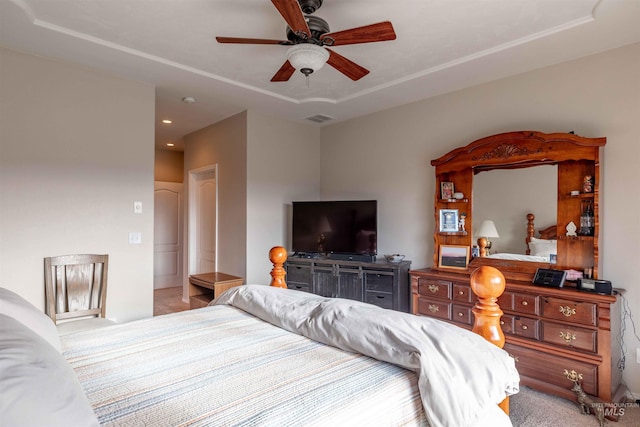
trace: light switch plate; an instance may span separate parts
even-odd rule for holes
[[[130,232],[128,237],[129,243],[130,244],[140,244],[142,243],[141,238],[141,232]]]
[[[142,213],[142,202],[140,201],[134,201],[134,213]]]

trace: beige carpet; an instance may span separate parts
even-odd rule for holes
[[[514,427],[598,427],[599,423],[594,415],[582,415],[577,404],[571,401],[539,392],[526,387],[521,387],[521,391],[510,398],[510,417]],[[611,427],[640,427],[640,406],[634,403],[629,407],[625,408],[623,416],[616,422],[606,420],[605,425]]]

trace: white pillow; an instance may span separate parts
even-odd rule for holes
[[[52,319],[23,298],[17,294],[5,288],[0,288],[0,313],[14,318],[41,336],[55,348],[60,352],[61,350],[61,343],[57,329]]]
[[[531,237],[529,244],[530,251],[530,255],[537,256],[548,257],[552,254],[557,254],[557,240],[548,240]]]
[[[67,427],[71,425],[84,426],[99,426],[98,420],[74,371],[61,354],[50,345],[40,336],[14,318],[0,314],[0,377],[2,381],[2,397],[0,401],[0,412],[3,425],[14,427],[40,426],[57,427]]]

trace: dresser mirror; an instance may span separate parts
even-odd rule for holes
[[[500,237],[494,238],[491,253],[508,253],[525,255],[527,247],[526,240],[527,214],[534,213],[536,228],[543,228],[557,224],[557,165],[541,165],[533,167],[514,169],[496,169],[477,173],[473,178],[473,212],[474,224],[472,243],[478,238],[477,231],[484,220],[491,220],[495,225]]]
[[[475,257],[469,264],[470,271],[481,265],[492,265],[501,269],[505,276],[530,281],[538,267],[581,271],[590,270],[594,278],[598,278],[599,242],[599,153],[607,138],[586,138],[570,133],[547,134],[533,131],[522,131],[499,134],[480,139],[458,148],[431,162],[436,170],[434,253],[434,268],[438,268],[440,245],[474,247],[479,236],[474,235],[484,220],[494,221],[499,237],[491,237],[496,246],[488,256]],[[466,214],[464,227],[456,231],[440,229],[439,211],[455,209]],[[594,225],[589,235],[566,235],[567,226],[579,226],[584,205],[591,206]],[[443,199],[441,193],[442,182],[453,183],[454,191],[465,195],[460,199]],[[538,236],[538,231],[549,226],[553,233],[527,245],[521,236]],[[593,184],[588,192],[583,190],[583,181],[587,176]],[[551,243],[554,250],[539,251],[540,247],[548,248]],[[526,220],[529,213],[536,215],[533,221]],[[532,253],[525,254],[528,245]]]

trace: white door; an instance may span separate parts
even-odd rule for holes
[[[183,183],[178,183],[156,181],[154,188],[154,289],[182,286],[183,274],[182,201],[183,195]]]
[[[194,251],[190,265],[190,274],[196,274],[216,271],[217,224],[217,185],[215,168],[208,169],[191,174],[190,193],[193,197],[191,208],[192,213],[191,222],[194,226],[190,237],[194,240],[190,244]]]

